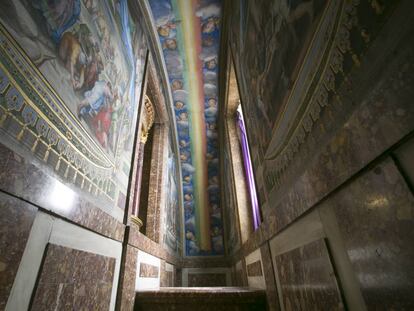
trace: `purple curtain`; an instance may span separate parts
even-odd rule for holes
[[[255,231],[259,226],[261,222],[261,218],[260,214],[258,201],[254,177],[252,164],[250,154],[247,137],[245,125],[242,113],[238,109],[237,114],[237,121],[239,129],[240,135],[240,139],[242,148],[243,160],[246,176],[247,185],[250,196],[252,208],[253,216],[253,222]]]

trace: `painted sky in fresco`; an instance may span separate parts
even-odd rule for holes
[[[219,26],[221,10],[221,2],[216,0],[149,0],[162,49],[168,73],[174,104],[182,168],[184,198],[185,256],[223,255],[223,230],[219,198],[217,114],[218,87],[218,74]]]

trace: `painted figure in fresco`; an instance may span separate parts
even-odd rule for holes
[[[179,142],[180,148],[185,148],[189,146],[190,144],[190,142],[188,142],[185,140],[180,140],[180,144]]]
[[[98,12],[97,2],[94,0],[83,0],[83,3],[88,12],[92,15],[96,15]]]
[[[202,39],[202,45],[205,47],[210,47],[214,45],[215,41],[213,36],[206,36],[206,37]]]
[[[186,112],[182,112],[179,114],[178,121],[188,121],[188,116]]]
[[[218,27],[220,19],[218,17],[212,16],[213,17],[209,17],[206,22],[203,23],[202,28],[202,33],[207,34],[214,32]]]
[[[178,111],[179,110],[183,109],[185,105],[184,104],[182,101],[176,101],[175,103],[175,107]]]
[[[64,32],[74,25],[79,18],[81,10],[80,0],[33,0],[32,3],[33,7],[41,11],[44,18],[46,22],[47,30],[54,42],[58,44]]]
[[[206,58],[205,63],[205,68],[209,70],[215,70],[217,65],[217,62],[216,57],[208,57],[210,58]]]
[[[92,125],[95,132],[96,137],[99,142],[105,149],[108,148],[109,140],[109,134],[112,120],[111,119],[112,111],[112,107],[108,105],[107,105],[101,109],[93,119],[92,117]]]
[[[172,87],[172,91],[181,90],[183,87],[183,82],[180,80],[176,80],[178,79],[174,80],[173,81],[171,85]]]
[[[113,100],[112,88],[112,84],[110,82],[102,81],[97,81],[94,86],[90,91],[85,92],[85,98],[81,102],[78,108],[78,118],[84,118],[88,116],[91,117],[95,116],[105,104],[109,101]]]
[[[176,29],[176,23],[170,21],[160,26],[158,26],[157,30],[158,34],[162,37],[170,37],[171,33],[171,31]]]
[[[73,86],[75,90],[81,90],[83,91],[90,90],[98,79],[100,73],[104,69],[98,46],[93,41],[91,32],[86,24],[80,24],[76,32],[65,32],[62,37],[59,46],[59,57],[64,63],[66,68],[70,73]]]
[[[166,48],[170,50],[176,50],[177,46],[177,43],[175,39],[166,39],[164,42],[164,48]]]
[[[210,98],[207,103],[208,104],[208,108],[205,109],[205,113],[206,117],[215,117],[217,114],[218,109],[217,108],[217,102],[215,98]]]

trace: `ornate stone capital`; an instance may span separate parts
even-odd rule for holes
[[[144,102],[144,106],[145,112],[142,124],[140,139],[141,142],[145,144],[147,140],[148,136],[148,134],[154,122],[155,113],[154,111],[154,107],[152,103],[147,95],[145,95]]]

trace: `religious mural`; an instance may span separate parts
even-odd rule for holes
[[[238,212],[237,207],[237,203],[235,197],[235,193],[234,176],[232,168],[233,166],[232,160],[229,153],[229,146],[228,144],[222,148],[224,148],[223,167],[223,179],[225,180],[225,184],[223,186],[223,192],[225,200],[225,209],[226,207],[225,216],[225,227],[227,231],[226,244],[227,253],[230,255],[240,248],[241,245],[239,229],[240,231]]]
[[[310,151],[313,147],[311,138],[315,131],[320,131],[319,135],[328,135],[327,123],[321,125],[321,120],[333,104],[337,106],[343,101],[338,91],[349,83],[349,74],[355,69],[360,67],[365,52],[377,35],[378,25],[382,25],[399,1],[384,2],[380,1],[308,0],[282,1],[272,0],[253,4],[248,1],[232,1],[232,13],[229,19],[229,38],[245,114],[255,171],[262,178],[257,179],[259,191],[262,197],[283,187],[287,179],[302,169],[300,164],[288,169],[292,162],[305,164],[308,157],[315,153]]]
[[[261,162],[269,144],[273,129],[291,91],[305,55],[328,1],[324,0],[298,0],[294,1],[282,0],[271,0],[249,5],[249,1],[234,1],[235,12],[232,16],[231,34],[236,63],[236,69],[241,86],[242,96],[246,114],[250,116],[246,121],[251,129],[250,134],[251,145],[254,150],[253,154],[259,154]]]
[[[221,10],[220,2],[216,0],[199,0],[195,1],[179,0],[151,0],[150,5],[160,41],[162,47],[174,103],[182,169],[184,205],[185,254],[190,256],[211,255],[218,255],[223,254],[223,230],[219,198],[217,116],[217,92],[219,33],[219,26]]]
[[[0,2],[0,16],[2,35],[2,46],[11,45],[14,50],[2,50],[2,68],[7,72],[16,61],[9,59],[20,57],[26,69],[21,71],[23,84],[26,78],[36,92],[27,91],[26,94],[33,95],[27,102],[35,111],[42,110],[31,125],[36,128],[36,120],[44,122],[39,138],[45,137],[48,154],[37,155],[59,172],[62,162],[68,163],[65,172],[60,175],[65,178],[70,170],[74,170],[73,183],[115,205],[124,208],[122,198],[126,192],[134,132],[147,48],[142,28],[130,18],[126,0],[99,1],[95,0],[58,0],[54,1],[38,0],[6,0]],[[26,135],[21,143],[29,145],[34,153],[39,152],[39,144],[30,146],[29,140]],[[43,102],[36,102],[34,95],[42,97]],[[25,127],[28,133],[38,134],[29,127]],[[49,154],[59,160],[49,160]],[[21,83],[20,88],[26,91]]]
[[[167,162],[168,170],[168,176],[165,187],[166,191],[166,200],[164,216],[164,244],[171,252],[180,253],[181,247],[181,239],[180,216],[181,218],[180,209],[179,198],[178,173],[176,165],[176,156],[173,152],[172,143],[172,137],[170,134],[168,148],[168,158]]]

